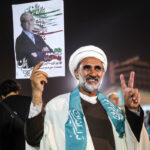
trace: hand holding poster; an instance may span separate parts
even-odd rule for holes
[[[14,51],[15,55],[16,73],[16,79],[21,79],[30,78],[33,67],[41,61],[45,62],[40,69],[41,70],[49,74],[50,77],[65,76],[65,63],[64,40],[64,25],[63,4],[63,0],[52,0],[50,1],[40,2],[36,2],[14,5],[12,6],[13,12],[14,37]]]

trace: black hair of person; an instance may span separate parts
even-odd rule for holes
[[[13,80],[9,79],[4,81],[0,84],[0,96],[5,96],[10,93],[13,92],[17,92],[18,90],[18,93],[21,89],[21,86],[16,82]]]

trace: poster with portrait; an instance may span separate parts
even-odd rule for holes
[[[50,0],[52,1],[33,2],[21,4],[12,5],[13,20],[14,42],[14,51],[15,61],[16,75],[16,79],[26,79],[30,78],[30,76],[35,65],[42,61],[44,62],[40,69],[45,72],[51,77],[65,76],[65,57],[64,34],[64,19],[63,0]]]

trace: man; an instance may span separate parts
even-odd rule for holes
[[[112,92],[107,95],[107,96],[112,102],[118,106],[120,105],[119,98],[118,94],[116,92]]]
[[[46,106],[45,111],[46,113],[43,124],[42,113],[35,116],[32,114],[26,122],[26,138],[28,143],[27,145],[27,150],[34,150],[40,148],[40,150],[113,150],[149,150],[150,147],[147,133],[143,125],[143,112],[140,106],[140,94],[137,89],[133,89],[134,79],[134,72],[131,72],[129,82],[129,86],[126,85],[123,74],[120,78],[126,106],[126,115],[115,105],[101,93],[98,91],[107,68],[107,59],[105,53],[100,48],[93,46],[86,46],[80,48],[73,53],[69,61],[69,68],[71,73],[79,82],[79,86],[69,93],[58,96],[50,101]],[[40,105],[42,102],[42,94],[44,87],[44,83],[47,83],[47,79],[48,75],[44,72],[37,70],[43,63],[39,63],[33,70],[31,77],[32,91],[33,89],[32,98],[33,108]]]
[[[25,146],[24,129],[24,122],[27,114],[29,110],[29,107],[31,102],[31,98],[29,97],[19,95],[20,87],[14,80],[6,80],[0,84],[0,96],[2,100],[0,103],[0,150],[25,150]]]
[[[21,26],[23,30],[22,32],[16,40],[16,56],[18,64],[20,67],[21,65],[25,68],[29,68],[34,66],[41,61],[43,61],[46,52],[53,52],[53,51],[45,42],[41,37],[33,33],[34,27],[34,19],[32,15],[32,14],[26,12],[22,14],[20,18]]]

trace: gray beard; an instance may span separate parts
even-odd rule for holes
[[[100,79],[98,83],[94,85],[90,85],[85,81],[83,79],[81,75],[80,74],[79,72],[79,85],[87,92],[91,92],[96,91],[100,88],[101,82],[101,81]]]

